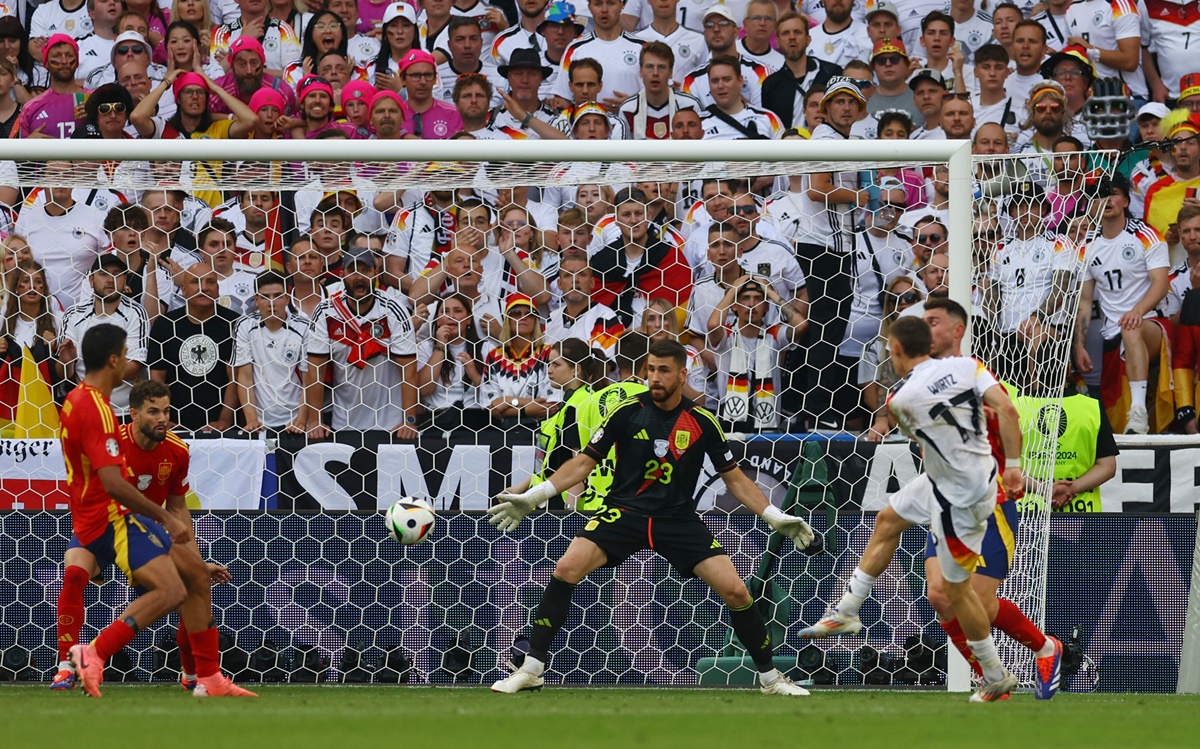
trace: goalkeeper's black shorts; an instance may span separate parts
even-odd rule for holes
[[[727,553],[698,515],[694,514],[668,517],[651,517],[617,507],[605,506],[598,509],[577,535],[594,543],[605,552],[607,559],[605,567],[616,567],[630,556],[644,549],[651,549],[664,558],[684,577],[696,577],[694,570],[697,565],[711,557]]]

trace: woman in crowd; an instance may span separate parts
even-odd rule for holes
[[[640,322],[632,333],[646,336],[650,344],[668,340],[682,342],[683,333],[678,311],[669,300],[662,298],[655,298],[648,301]],[[700,350],[689,344],[685,344],[688,360],[688,380],[684,386],[684,395],[704,407],[709,399],[710,394],[706,394],[707,386],[707,368],[715,367],[715,361],[710,352]]]
[[[544,244],[544,233],[534,220],[528,209],[519,205],[511,204],[500,211],[498,224],[495,231],[497,246],[503,252],[512,247],[527,254],[530,262],[546,279],[548,283],[558,277],[559,254]]]
[[[433,322],[432,336],[418,344],[418,383],[420,402],[430,415],[426,427],[437,431],[470,430],[474,432],[488,425],[488,412],[478,401],[479,389],[483,382],[482,346],[474,318],[473,301],[465,295],[456,293],[442,299]]]
[[[208,58],[209,46],[213,26],[210,5],[204,0],[174,0],[169,17],[173,24],[181,22],[186,22],[192,25],[198,32],[202,41],[200,45],[204,56]],[[167,37],[159,44],[154,45],[153,62],[168,66]],[[218,76],[227,72],[223,66],[217,64],[221,71]],[[171,26],[167,26],[167,36],[169,38]]]
[[[126,10],[135,12],[145,18],[149,27],[149,31],[146,38],[152,50],[164,41],[169,20],[156,0],[124,0],[124,6]]]
[[[208,52],[210,46],[202,40],[198,27],[188,21],[174,21],[168,26],[163,45],[165,52],[165,64],[169,69],[177,69],[187,71],[194,71],[198,62],[203,67],[205,74],[214,79],[222,76],[224,72],[220,65],[211,59]]]
[[[503,315],[499,345],[490,349],[485,356],[484,384],[481,389],[481,400],[491,412],[494,422],[504,428],[524,424],[531,428],[550,413],[552,406],[550,386],[547,374],[549,350],[543,343],[543,324],[530,297],[524,294],[514,293],[507,298]]]
[[[367,68],[368,79],[378,89],[399,92],[403,86],[403,80],[399,75],[399,61],[412,50],[418,47],[418,29],[415,23],[415,11],[410,7],[411,13],[406,11],[387,20],[382,29],[380,49],[372,64]]]
[[[14,89],[19,85],[17,66],[8,58],[0,57],[0,138],[9,138],[16,137],[18,130],[18,121],[23,104],[19,95],[13,96]]]
[[[38,66],[29,51],[29,38],[27,30],[15,16],[0,17],[0,58],[15,61],[16,79],[13,90],[18,102],[23,104],[49,85],[49,75],[45,69]]]
[[[306,24],[311,20],[312,12],[320,9],[324,2],[318,1],[306,4],[301,0],[269,0],[268,17],[286,23],[293,28],[297,35],[303,35]]]
[[[1084,193],[1085,178],[1088,174],[1086,158],[1082,156],[1070,156],[1065,154],[1078,153],[1086,150],[1081,141],[1071,136],[1062,136],[1053,145],[1054,156],[1049,189],[1046,195],[1050,210],[1045,219],[1045,228],[1054,231],[1062,231],[1065,220],[1075,214],[1076,206],[1089,200]]]

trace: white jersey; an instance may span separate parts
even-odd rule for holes
[[[765,51],[760,53],[754,53],[746,47],[744,38],[736,40],[735,49],[742,58],[755,62],[764,67],[768,75],[782,68],[786,61],[781,53],[769,45]]]
[[[50,293],[56,296],[64,309],[92,297],[87,285],[89,272],[94,260],[111,245],[103,225],[108,209],[117,203],[115,197],[105,191],[79,189],[73,190],[74,205],[62,216],[53,216],[45,211],[45,190],[36,190],[27,198],[14,227],[14,232],[28,240],[34,257],[45,269]]]
[[[887,401],[888,409],[905,435],[915,438],[923,447],[925,470],[940,497],[953,506],[963,508],[994,497],[986,492],[998,469],[988,440],[982,395],[999,383],[981,362],[969,357],[947,357],[939,359],[928,358],[915,366],[902,385]]]
[[[266,59],[265,66],[266,70],[283,71],[289,63],[301,57],[301,44],[298,34],[288,23],[268,17],[262,42]],[[219,53],[227,53],[232,42],[242,35],[242,22],[239,16],[215,29],[211,36],[210,55],[214,57]]]
[[[850,25],[838,32],[829,32],[825,30],[825,24],[821,23],[811,29],[808,52],[819,59],[827,61],[841,68],[847,63],[853,60],[866,62],[870,59],[873,45],[867,33],[867,25],[859,21],[852,21]]]
[[[676,112],[683,109],[691,109],[702,115],[703,108],[697,99],[680,91],[670,90],[668,100],[660,107],[655,107],[644,101],[644,91],[640,91],[623,102],[618,109],[616,117],[626,126],[626,130],[631,139],[667,140],[671,139],[671,119]],[[639,133],[637,126],[640,118],[644,125]]]
[[[306,346],[310,328],[310,320],[302,315],[289,315],[278,330],[270,331],[257,311],[240,319],[234,327],[234,368],[252,365],[253,390],[261,423],[272,429],[284,428],[295,419],[303,399],[303,374],[308,367]]]
[[[768,240],[764,239],[751,249],[744,252],[738,262],[747,274],[766,279],[785,302],[795,298],[797,291],[806,287],[807,282],[802,270],[786,240],[774,239]]]
[[[978,9],[973,17],[964,23],[955,23],[954,38],[960,43],[967,65],[974,65],[974,52],[986,44],[993,42],[993,26],[990,16],[986,17]]]
[[[1168,248],[1158,231],[1141,221],[1130,219],[1123,230],[1113,239],[1107,239],[1098,233],[1088,241],[1085,254],[1086,270],[1085,280],[1095,280],[1094,298],[1099,304],[1103,320],[1102,335],[1109,340],[1120,334],[1118,320],[1144,298],[1152,285],[1148,274],[1151,269],[1170,267]],[[1156,312],[1152,311],[1147,316],[1153,316]]]
[[[472,6],[466,9],[462,9],[453,4],[450,10],[450,15],[473,18],[478,19],[484,49],[488,49],[502,28],[494,27],[487,16],[493,5],[477,0]],[[444,47],[442,49],[448,52],[448,48]]]
[[[93,31],[93,22],[88,11],[86,1],[73,11],[66,10],[60,1],[51,0],[37,7],[33,12],[29,22],[29,37],[47,39],[55,33],[64,33],[76,39],[80,39]]]
[[[78,65],[75,75],[76,79],[84,81],[91,73],[99,68],[110,65],[112,60],[112,49],[115,44],[115,39],[106,39],[92,33],[78,39],[79,50]]]
[[[393,430],[403,423],[404,416],[401,406],[401,369],[394,357],[416,356],[416,343],[411,315],[399,304],[376,294],[374,303],[364,316],[357,316],[345,306],[344,295],[339,292],[315,307],[308,349],[309,354],[331,356],[334,370],[332,396],[332,429]]]
[[[1055,278],[1061,274],[1069,274],[1073,279],[1079,265],[1079,249],[1065,236],[1046,233],[1024,240],[1013,237],[1004,238],[997,244],[991,270],[992,280],[997,285],[1000,296],[998,329],[1006,334],[1016,332],[1022,323],[1033,315],[1055,291]],[[1068,326],[1073,318],[1073,310],[1069,310],[1061,303],[1046,322],[1058,326]]]
[[[789,191],[775,195],[766,202],[763,211],[763,218],[775,226],[781,237],[793,244],[813,242],[812,220],[813,216],[811,202],[802,193]]]
[[[615,312],[606,305],[594,303],[574,318],[568,318],[565,305],[551,312],[543,334],[543,340],[549,346],[570,338],[575,338],[583,341],[594,348],[600,348],[610,360],[615,356],[615,344],[624,329]]]
[[[851,234],[858,206],[848,203],[831,203],[827,200],[815,201],[808,196],[812,178],[806,174],[803,178],[803,188],[799,197],[803,212],[811,218],[811,235],[798,241],[821,245],[834,252],[843,253],[851,251]],[[832,173],[833,188],[858,189],[858,172]],[[846,140],[848,139],[825,122],[813,130],[811,140]]]
[[[508,64],[514,51],[521,49],[536,49],[542,57],[544,64],[549,64],[545,59],[546,45],[545,37],[535,31],[530,31],[517,24],[496,35],[491,45],[489,54],[493,65],[498,66]]]
[[[1158,307],[1158,311],[1165,317],[1172,317],[1181,311],[1183,299],[1187,292],[1192,290],[1189,262],[1185,261],[1170,272],[1170,283],[1167,295]]]
[[[1066,13],[1060,16],[1052,14],[1048,9],[1033,16],[1033,20],[1038,21],[1046,31],[1046,47],[1053,49],[1060,49],[1065,46],[1070,35]]]
[[[1197,71],[1198,67],[1194,58],[1197,50],[1191,50],[1191,40],[1195,39],[1200,51],[1200,1],[1180,2],[1173,0],[1137,0],[1141,26],[1141,44],[1157,55],[1158,68],[1164,85],[1168,91],[1168,98],[1177,98],[1180,93],[1180,81],[1184,75]]]
[[[441,100],[454,106],[453,93],[458,79],[465,73],[456,69],[450,60],[437,66],[437,74],[440,80],[432,93],[433,98]],[[493,95],[488,107],[502,106],[503,101],[499,91],[507,89],[507,81],[499,76],[496,68],[488,57],[483,57],[481,68],[476,72],[485,76],[493,87]]]
[[[218,278],[218,287],[219,295],[217,299],[218,304],[234,312],[239,316],[247,314],[253,309],[253,298],[255,294],[256,275],[242,270],[234,270],[228,277]]]
[[[950,10],[950,0],[894,0],[894,4],[899,13],[899,22],[901,29],[901,37],[910,58],[925,58],[926,53],[920,40],[921,34],[921,22],[930,12],[939,11],[949,14]],[[873,1],[870,6],[874,6]]]
[[[700,336],[706,336],[709,331],[708,325],[710,316],[726,293],[728,288],[720,283],[714,274],[707,277],[698,279],[693,283],[692,290],[688,303],[686,322],[686,329]]]
[[[603,86],[598,96],[598,101],[629,96],[641,89],[640,68],[640,53],[644,43],[630,35],[623,33],[612,41],[601,40],[590,34],[580,38],[571,43],[564,52],[554,90],[554,94],[572,102],[574,97],[570,89],[569,68],[572,60],[590,58],[599,63],[603,70]]]
[[[450,367],[449,383],[440,377],[433,380],[433,386],[430,392],[420,395],[420,402],[427,410],[436,411],[451,407],[465,408],[479,408],[478,396],[480,390],[471,384],[465,373],[465,366],[458,358],[460,354],[469,353],[466,342],[449,343],[446,348],[444,369]],[[434,350],[434,339],[426,339],[418,344],[417,358],[419,366],[427,366],[432,357]],[[482,367],[481,362],[477,362],[476,367]]]
[[[888,232],[883,238],[867,232],[857,232],[853,235],[855,267],[855,278],[852,301],[844,338],[839,347],[839,355],[861,358],[865,347],[875,341],[879,334],[883,316],[883,292],[895,278],[907,274],[913,263],[912,244],[895,232]]]
[[[681,26],[702,35],[704,18],[708,9],[714,4],[713,0],[679,0],[676,10],[676,20]],[[626,0],[621,14],[640,19],[638,25],[639,33],[649,27],[653,20],[653,12],[649,3],[644,0]],[[745,10],[748,0],[733,0],[722,3],[729,8],[739,20],[744,19]]]
[[[778,139],[785,129],[780,119],[772,111],[744,104],[740,112],[728,116],[740,124],[742,128],[737,128],[706,109],[701,111],[701,124],[704,140],[742,140],[749,139],[748,133],[755,133],[768,139]]]
[[[122,298],[113,314],[105,315],[96,311],[93,298],[72,306],[63,315],[61,329],[61,339],[70,340],[75,344],[77,351],[81,351],[83,338],[87,331],[99,324],[111,324],[126,330],[127,359],[146,365],[147,357],[147,341],[149,330],[149,318],[141,305]],[[132,386],[123,379],[113,390],[110,398],[113,408],[120,414],[129,408],[129,394]],[[76,374],[80,380],[87,374],[81,357],[76,360]]]
[[[1135,0],[1077,0],[1068,7],[1067,16],[1070,36],[1081,37],[1093,45],[1103,50],[1116,50],[1118,39],[1135,38],[1141,46],[1141,22]],[[1146,98],[1148,90],[1141,66],[1132,72],[1125,72],[1099,62],[1093,62],[1097,78],[1119,77],[1125,82],[1134,97]]]
[[[682,86],[687,73],[703,66],[708,58],[708,49],[703,35],[680,24],[669,34],[663,34],[651,26],[639,30],[634,37],[646,43],[660,41],[668,45],[675,56],[671,80],[678,86]]]
[[[800,0],[794,4],[798,10],[806,14],[812,23],[820,25],[826,20],[825,0]],[[856,22],[865,23],[868,6],[868,0],[854,0],[851,12],[851,18]]]
[[[761,108],[762,98],[762,85],[768,75],[766,67],[741,55],[740,59],[743,82],[741,90],[744,99],[752,106]],[[698,99],[704,107],[714,103],[711,93],[708,74],[709,68],[707,62],[703,67],[693,70],[686,75],[682,86],[682,90]]]

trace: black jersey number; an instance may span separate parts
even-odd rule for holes
[[[934,420],[941,419],[958,431],[964,443],[968,442],[972,436],[980,435],[979,403],[973,391],[967,390],[953,397],[947,402],[941,402],[934,405],[929,412],[929,417]],[[968,403],[971,405],[972,415],[970,429],[959,424],[950,408]]]
[[[1022,288],[1025,284],[1025,268],[1018,268],[1015,273],[1015,285]]]
[[[1122,287],[1122,271],[1119,269],[1115,269],[1111,271],[1104,271],[1104,275],[1109,285],[1110,291],[1120,290]]]
[[[665,485],[670,483],[672,479],[673,465],[664,461],[660,463],[658,460],[652,459],[646,463],[646,468],[643,478],[650,481],[658,481]]]

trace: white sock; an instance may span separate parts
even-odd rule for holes
[[[64,670],[74,672],[74,668],[71,664],[69,660],[64,660],[59,662],[58,666],[58,670]]]
[[[845,592],[835,608],[839,613],[850,616],[856,616],[862,604],[869,595],[876,577],[867,574],[857,567],[848,581]]]
[[[541,676],[545,669],[545,663],[527,654],[524,659],[523,663],[520,670],[531,674],[534,676]]]
[[[993,638],[990,633],[985,639],[980,641],[967,641],[968,645],[983,669],[984,677],[989,684],[1002,680],[1006,675],[1006,670],[1002,665],[995,647]]]
[[[775,683],[782,675],[778,670],[774,668],[768,671],[759,673],[760,683],[764,686],[769,686]]]
[[[181,675],[183,680],[190,681],[194,681],[198,680],[198,676],[195,674],[184,673]]]
[[[1147,381],[1129,381],[1132,407],[1146,407],[1147,387]]]
[[[1035,652],[1035,657],[1040,658],[1051,657],[1055,651],[1055,646],[1054,641],[1047,637],[1045,643],[1041,649]]]

